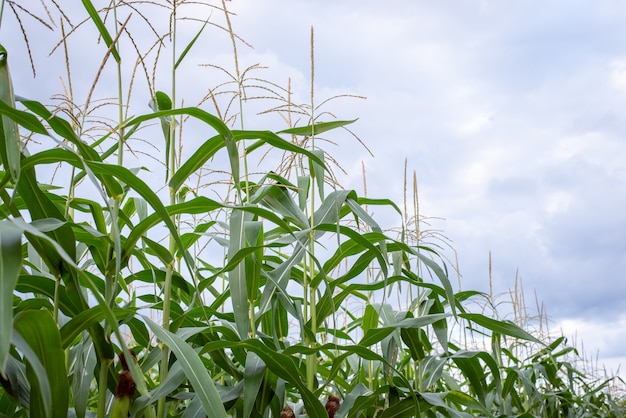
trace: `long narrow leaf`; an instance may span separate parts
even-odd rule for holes
[[[389,326],[371,329],[366,333],[359,343],[360,346],[368,347],[379,342],[398,328],[418,328],[426,326],[450,316],[449,314],[430,314],[415,318],[411,318],[405,319],[396,323],[392,326]]]
[[[34,351],[45,370],[47,376],[37,376],[36,381],[40,382],[46,379],[50,382],[51,404],[51,417],[60,418],[66,418],[69,404],[69,392],[68,381],[65,377],[66,371],[65,353],[61,346],[61,340],[59,330],[50,312],[41,310],[30,310],[19,313],[15,318],[15,329]],[[31,400],[36,397],[36,393],[31,393]],[[40,413],[31,409],[31,417],[34,412]],[[33,369],[33,374],[38,372]]]
[[[512,322],[497,320],[478,313],[461,313],[459,316],[487,329],[500,334],[507,335],[512,337],[530,341],[541,344],[544,344],[535,337]]]
[[[317,135],[327,131],[341,127],[354,123],[357,119],[352,120],[344,121],[338,121],[324,122],[305,126],[286,129],[279,132],[287,134],[309,136],[313,135]]]
[[[0,161],[9,171],[15,183],[18,180],[20,171],[20,153],[21,143],[18,128],[16,122],[3,114],[0,117]],[[8,66],[8,53],[4,47],[0,44],[0,106],[4,109],[12,109],[15,107],[13,89]]]
[[[245,366],[243,395],[244,407],[244,411],[243,418],[249,418],[251,413],[262,383],[263,377],[266,367],[260,357],[254,352],[251,351],[247,353]]]
[[[179,337],[164,329],[149,319],[144,318],[151,330],[176,356],[197,395],[200,399],[207,415],[214,418],[226,418],[227,416],[219,394],[212,379],[198,355],[189,344]]]
[[[81,0],[90,17],[96,26],[99,32],[107,47],[111,48],[111,52],[115,59],[117,63],[120,63],[121,58],[115,46],[112,46],[113,40],[97,11],[90,0]]]
[[[5,221],[0,221],[0,371],[4,373],[10,346],[10,342],[13,328],[13,293],[17,283],[22,264],[21,242],[22,232],[17,228],[11,224]]]
[[[229,287],[231,292],[231,297],[235,319],[235,323],[241,339],[246,339],[250,336],[251,327],[249,311],[249,301],[247,291],[247,280],[244,261],[240,261],[228,274]],[[230,225],[230,236],[228,252],[229,259],[233,257],[246,246],[245,237],[245,225],[247,214],[238,210],[231,212]]]

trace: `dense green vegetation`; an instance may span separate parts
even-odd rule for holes
[[[313,77],[309,104],[292,103],[291,89],[250,76],[255,67],[240,69],[236,49],[241,42],[233,30],[225,2],[213,4],[114,1],[99,11],[90,0],[69,7],[50,1],[37,8],[29,2],[3,0],[1,19],[17,19],[25,35],[24,49],[29,51],[38,24],[49,28],[59,41],[51,57],[65,61],[64,90],[48,104],[19,97],[20,86],[12,86],[9,71],[13,51],[0,49],[0,398],[0,416],[225,417],[305,416],[316,417],[469,417],[541,417],[624,416],[621,399],[608,390],[610,382],[593,378],[570,362],[577,354],[562,337],[542,339],[512,322],[469,310],[470,300],[484,304],[488,297],[476,291],[455,291],[436,243],[429,243],[417,213],[404,213],[394,201],[365,197],[337,186],[335,161],[323,147],[354,122],[336,119],[315,103]],[[201,97],[178,97],[182,77],[199,71],[188,55],[217,33],[233,45],[233,69],[209,67],[226,76],[225,81],[199,86]],[[252,100],[267,104],[267,111],[286,120],[284,129],[248,130],[243,114]],[[380,225],[369,209],[377,207],[397,214],[396,225]],[[39,76],[57,80],[58,74],[46,74],[45,56],[31,55]],[[87,89],[79,86],[93,69],[93,82]],[[115,79],[116,98],[102,85]],[[135,98],[144,103],[151,97],[149,109],[135,106]],[[91,69],[94,56],[101,65]]]

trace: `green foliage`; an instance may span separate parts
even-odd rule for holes
[[[186,106],[176,97],[177,75],[207,32],[207,19],[176,56],[177,23],[195,24],[179,15],[184,4],[161,4],[172,22],[153,44],[161,51],[155,56],[151,47],[140,53],[130,26],[118,27],[122,15],[155,6],[149,2],[132,5],[121,2],[102,10],[83,0],[82,18],[88,22],[61,41],[68,45],[90,22],[96,29],[92,47],[102,49],[104,64],[112,54],[120,95],[110,107],[91,100],[97,77],[81,109],[70,96],[58,108],[13,96],[6,49],[0,48],[0,354],[0,416],[12,416],[133,416],[279,417],[288,407],[298,416],[325,417],[333,414],[329,394],[342,400],[335,417],[624,416],[624,408],[607,389],[609,381],[593,381],[569,362],[574,353],[563,338],[545,342],[516,324],[467,310],[467,298],[485,296],[475,292],[455,292],[437,248],[409,235],[397,204],[385,199],[371,199],[337,187],[332,170],[333,160],[319,145],[326,135],[340,132],[356,120],[319,120],[317,109],[287,102],[276,110],[289,121],[292,114],[307,116],[306,123],[280,130],[246,130],[242,121],[247,89],[260,88],[274,93],[270,83],[261,87],[235,64],[233,81],[208,88],[216,111],[204,110],[209,105]],[[172,53],[170,94],[155,90],[148,70],[168,48]],[[367,209],[374,205],[397,213],[400,235],[383,228]],[[150,98],[151,112],[129,118],[125,113],[131,93]],[[465,338],[493,347],[492,351],[452,340],[453,328],[463,326]],[[138,66],[145,70],[144,90],[123,92],[122,86],[134,82]],[[137,21],[156,33],[156,21],[139,12]],[[393,293],[407,295],[407,307],[389,302]],[[53,182],[42,181],[51,164],[59,171]],[[266,165],[257,173],[248,171],[253,162]],[[136,60],[130,77],[122,63]],[[230,116],[231,104],[239,102],[239,113]],[[133,160],[133,152],[156,157]],[[215,97],[231,94],[224,104]]]

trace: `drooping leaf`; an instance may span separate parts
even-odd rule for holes
[[[72,342],[81,332],[86,331],[93,325],[105,319],[106,315],[105,309],[101,305],[97,305],[81,312],[66,323],[60,328],[61,344],[62,348],[66,349],[70,346]],[[116,318],[121,319],[133,314],[136,310],[128,308],[116,308],[115,311]]]
[[[276,184],[272,185],[262,186],[262,192],[260,192],[260,203],[286,218],[302,229],[306,229],[309,225],[306,215],[304,213],[299,207],[285,187]]]
[[[69,402],[69,388],[66,376],[66,369],[65,354],[62,348],[59,330],[50,312],[41,310],[22,311],[15,317],[14,326],[16,330],[37,356],[45,371],[45,376],[34,376],[39,372],[31,366],[26,372],[31,376],[36,377],[30,381],[36,387],[44,380],[49,381],[51,400],[50,409],[51,417],[63,418],[67,417]],[[45,416],[43,411],[36,411],[36,405],[46,404],[39,390],[31,391],[31,416]]]
[[[19,274],[22,266],[22,259],[21,244],[22,232],[10,223],[4,221],[0,221],[0,371],[4,373],[10,346],[13,324],[13,293],[17,283]]]
[[[418,328],[426,326],[450,316],[449,314],[430,314],[414,318],[408,318],[398,322],[391,326],[387,326],[371,329],[366,333],[359,343],[360,346],[368,347],[381,341],[395,330],[399,328]]]
[[[494,319],[478,313],[461,313],[459,316],[487,329],[500,334],[534,342],[537,343],[542,344],[544,343],[512,322]]]
[[[218,392],[212,379],[198,355],[189,344],[179,337],[164,329],[149,319],[144,318],[150,329],[175,355],[200,400],[208,416],[218,418],[227,418],[227,415]]]
[[[234,348],[244,348],[257,354],[271,371],[278,376],[294,385],[298,390],[301,396],[309,416],[316,418],[324,418],[328,416],[324,407],[314,393],[310,391],[302,380],[302,376],[300,370],[294,357],[285,355],[267,346],[257,339],[250,339],[238,342],[228,341],[217,341],[206,345],[205,350],[214,350],[231,347]]]

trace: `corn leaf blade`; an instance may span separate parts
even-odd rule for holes
[[[164,329],[149,319],[144,318],[153,333],[172,350],[199,398],[208,416],[218,418],[226,418],[227,415],[218,392],[212,379],[198,355],[189,344],[179,337]]]

